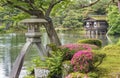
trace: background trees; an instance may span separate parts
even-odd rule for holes
[[[10,25],[12,26],[16,26],[17,22],[25,18],[31,16],[29,15],[34,15],[41,18],[45,18],[48,22],[48,23],[45,27],[49,37],[51,43],[56,43],[54,44],[59,45],[61,44],[56,32],[55,31],[54,27],[58,27],[73,28],[82,28],[83,23],[83,19],[87,16],[93,14],[98,15],[102,15],[107,14],[106,7],[107,9],[109,5],[117,5],[119,2],[120,4],[119,0],[0,0],[1,3],[0,4],[1,7],[4,8],[4,12],[2,9],[0,12],[0,18],[3,19],[7,20],[9,21],[4,21],[6,25],[5,25],[6,27],[4,28],[9,28]],[[12,20],[12,24],[9,24],[7,26],[7,22],[11,22]]]
[[[56,43],[54,44],[59,45],[61,44],[56,32],[55,33],[55,29],[54,29],[52,20],[50,16],[53,14],[51,13],[58,12],[56,11],[60,9],[58,8],[64,7],[65,4],[65,6],[71,1],[67,0],[0,0],[1,4],[1,6],[4,6],[12,8],[16,8],[22,11],[24,11],[24,12],[29,14],[32,15],[36,16],[40,18],[45,18],[48,22],[47,26],[46,24],[45,27],[47,32],[50,39],[51,44],[52,43]],[[62,4],[63,5],[58,5],[58,4]],[[57,10],[56,8],[57,6]]]
[[[108,18],[108,22],[110,26],[111,30],[110,29],[110,34],[116,35],[120,34],[120,14],[117,6],[113,5],[109,7],[108,10],[108,15],[107,13]]]

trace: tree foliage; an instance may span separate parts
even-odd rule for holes
[[[45,18],[48,22],[49,23],[45,25],[47,26],[43,26],[45,27],[51,43],[55,43],[57,45],[61,45],[61,44],[56,32],[55,31],[53,24],[52,19],[50,16],[60,8],[65,6],[71,1],[68,0],[0,0],[1,4],[0,5],[3,6],[4,6],[12,8],[16,8],[22,11],[31,15],[32,15],[36,16],[40,18]],[[56,5],[57,9],[54,8]],[[62,5],[59,5],[60,4]]]
[[[82,20],[83,18],[81,14],[79,13],[82,13],[78,10],[71,10],[67,12],[66,11],[66,15],[63,21],[63,27],[68,28],[82,28],[82,23],[83,25]]]
[[[111,32],[110,30],[110,34],[114,34],[115,35],[120,34],[119,30],[120,32],[120,14],[117,6],[113,5],[109,7],[108,10],[108,15],[107,13],[108,18],[108,22],[110,26],[111,28],[112,26]]]
[[[12,15],[13,16],[12,21],[16,20],[15,21],[14,25],[22,19],[21,17],[25,18],[29,16],[26,14],[34,15],[38,17],[44,18],[48,21],[48,25],[45,26],[46,29],[51,43],[57,43],[55,44],[60,45],[60,42],[56,33],[53,25],[55,25],[55,27],[60,26],[71,28],[82,27],[83,18],[89,14],[95,14],[102,15],[107,13],[106,10],[107,7],[112,3],[117,4],[118,0],[0,0],[0,6],[3,8],[0,8],[0,9],[4,8],[8,8],[9,14],[8,16],[3,17],[5,15],[4,13],[2,17],[2,18],[11,17],[7,19],[11,19]],[[24,14],[22,13],[25,12]],[[28,16],[23,16],[26,15]],[[7,20],[6,18],[5,20]],[[17,15],[18,14],[20,15]]]

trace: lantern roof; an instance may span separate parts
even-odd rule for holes
[[[47,23],[47,21],[46,20],[42,18],[38,18],[35,16],[31,16],[31,18],[25,19],[19,22],[22,23],[26,24],[31,23],[39,23],[37,24],[42,23]]]

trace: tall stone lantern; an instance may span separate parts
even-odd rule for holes
[[[47,21],[44,19],[35,17],[35,16],[30,17],[32,18],[21,20],[23,21],[19,22],[27,26],[28,30],[26,34],[25,33],[26,37],[26,42],[21,50],[21,51],[16,60],[14,63],[12,70],[10,74],[10,77],[8,78],[19,78],[19,75],[21,71],[23,65],[24,59],[25,56],[27,52],[30,52],[28,51],[31,45],[34,44],[36,45],[39,53],[39,57],[40,56],[42,60],[44,60],[44,56],[47,56],[47,53],[45,49],[41,43],[41,37],[40,39],[41,36],[39,28],[41,26],[44,24],[47,24]]]

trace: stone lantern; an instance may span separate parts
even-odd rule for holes
[[[28,27],[28,33],[27,31],[26,36],[31,38],[34,37],[40,37],[40,34],[39,27],[42,26],[42,25],[47,23],[48,22],[44,19],[37,18],[34,16],[33,16],[29,19],[25,19],[20,22],[21,23],[22,23]]]
[[[40,56],[42,60],[44,60],[44,56],[47,56],[47,53],[45,49],[41,43],[41,37],[40,39],[41,36],[39,28],[40,30],[40,26],[44,25],[42,24],[47,24],[47,21],[46,20],[42,18],[38,18],[34,16],[30,17],[32,18],[22,20],[20,23],[21,24],[23,24],[27,26],[28,30],[26,34],[25,33],[26,37],[26,42],[21,50],[21,51],[16,60],[14,63],[12,70],[10,74],[10,77],[8,78],[19,78],[19,75],[23,65],[24,59],[25,56],[27,52],[30,52],[28,51],[31,45],[34,44],[36,45],[39,53],[39,57]]]

